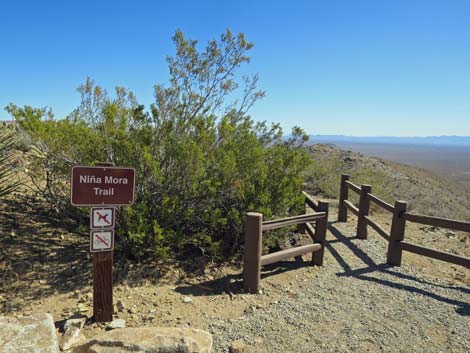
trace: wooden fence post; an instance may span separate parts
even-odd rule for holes
[[[325,201],[318,201],[318,212],[326,212],[326,217],[317,221],[316,224],[316,228],[314,240],[314,243],[318,243],[321,244],[321,249],[312,253],[312,265],[318,266],[322,266],[323,264],[324,253],[326,238],[327,227],[328,223],[328,219],[329,203]]]
[[[347,222],[347,208],[345,204],[344,205],[344,200],[348,200],[348,186],[346,185],[346,181],[350,180],[350,176],[346,174],[342,174],[341,177],[340,192],[339,199],[338,218],[338,222]]]
[[[262,242],[262,229],[263,215],[259,213],[251,212],[247,214],[245,226],[245,241],[244,248],[243,271],[243,285],[245,290],[250,293],[255,294],[259,293],[261,266]]]
[[[387,264],[394,266],[401,266],[402,253],[401,242],[404,238],[405,232],[406,221],[403,215],[406,211],[407,207],[407,203],[404,201],[396,201],[395,204],[395,211],[394,211],[388,248],[387,255]]]
[[[371,192],[371,185],[363,184],[361,186],[361,190],[359,204],[359,213],[357,227],[357,238],[362,239],[367,239],[367,223],[365,217],[369,215],[370,204],[370,200],[366,195]]]

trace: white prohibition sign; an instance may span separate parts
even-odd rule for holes
[[[91,208],[90,217],[90,228],[94,229],[99,228],[115,228],[115,207],[98,207],[96,208]]]
[[[91,230],[90,235],[90,252],[95,252],[112,251],[114,247],[114,230]]]

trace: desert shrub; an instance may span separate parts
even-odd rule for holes
[[[136,204],[119,210],[117,237],[122,247],[134,256],[152,255],[166,257],[176,253],[185,256],[203,255],[212,259],[235,254],[240,250],[246,211],[261,211],[267,218],[300,212],[302,208],[302,173],[310,161],[303,147],[306,137],[301,129],[294,128],[290,139],[284,141],[280,125],[254,121],[248,114],[250,107],[265,94],[257,88],[258,76],[237,77],[237,69],[251,59],[246,55],[252,46],[242,34],[234,35],[228,30],[219,40],[210,41],[204,50],[199,50],[196,41],[186,39],[179,30],[173,38],[176,48],[176,56],[168,58],[170,73],[169,86],[155,86],[155,102],[148,111],[138,103],[132,92],[120,87],[112,98],[89,78],[80,88],[81,103],[66,119],[55,119],[47,109],[21,108],[11,104],[7,109],[20,125],[36,141],[35,156],[31,162],[30,175],[38,193],[44,197],[56,212],[77,212],[69,207],[69,173],[72,165],[91,165],[99,161],[107,161],[119,166],[131,166],[136,168]]]

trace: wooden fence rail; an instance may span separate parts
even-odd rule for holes
[[[261,276],[261,266],[277,262],[288,258],[300,256],[307,253],[312,253],[312,265],[323,266],[323,261],[328,215],[328,202],[320,201],[316,202],[308,195],[304,192],[305,200],[306,214],[297,216],[263,222],[263,214],[251,212],[247,214],[245,226],[245,241],[243,265],[243,281],[244,289],[250,293],[259,293],[259,289]],[[262,256],[262,235],[263,231],[268,231],[292,225],[297,225],[299,231],[304,231],[311,236],[313,240],[313,244],[295,247]],[[307,213],[308,209],[313,209],[314,213]],[[315,227],[311,224],[315,222]]]
[[[470,223],[448,219],[415,214],[407,212],[407,203],[404,201],[396,201],[394,206],[372,194],[371,185],[363,185],[359,186],[352,183],[349,175],[344,174],[341,177],[338,217],[338,222],[347,222],[347,211],[349,210],[357,216],[357,237],[360,239],[367,239],[367,227],[369,226],[375,230],[381,236],[388,241],[387,260],[388,265],[400,266],[402,261],[402,252],[406,251],[470,268],[470,259],[460,256],[412,244],[404,241],[405,236],[406,222],[410,222],[434,226],[459,231],[470,232]],[[370,205],[371,201],[383,209],[393,214],[391,229],[389,233],[376,223],[372,219],[369,215]],[[350,189],[359,195],[359,207],[357,207],[348,199]]]

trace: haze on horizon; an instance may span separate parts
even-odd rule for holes
[[[250,65],[243,69],[248,73],[259,72],[261,86],[268,95],[251,110],[253,119],[281,123],[287,135],[294,124],[303,127],[308,134],[362,136],[470,136],[470,47],[464,43],[470,43],[470,2],[463,0],[448,2],[435,0],[350,2],[345,0],[321,1],[242,1],[223,3],[216,1],[181,1],[174,3],[107,1],[94,2],[28,1],[5,3],[0,14],[0,38],[4,51],[0,61],[0,108],[10,103],[52,108],[57,118],[62,118],[73,110],[80,101],[75,88],[89,76],[111,93],[116,85],[124,86],[134,91],[138,100],[148,108],[153,101],[153,85],[167,82],[169,75],[165,57],[174,53],[171,37],[178,27],[187,37],[199,40],[201,46],[230,28],[234,33],[244,32],[248,40],[255,44]],[[1,111],[0,120],[10,120],[8,113]]]

